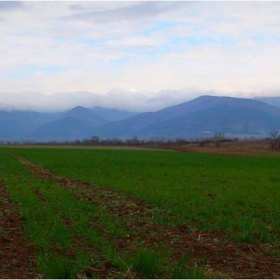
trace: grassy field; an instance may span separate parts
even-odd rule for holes
[[[107,278],[182,278],[233,277],[274,278],[279,277],[280,214],[280,157],[269,155],[265,156],[241,157],[209,154],[148,150],[116,149],[66,149],[52,148],[42,149],[1,148],[1,178],[8,189],[13,202],[13,206],[24,219],[27,236],[35,245],[39,273],[46,278],[68,278],[72,277]],[[224,260],[224,267],[220,264]],[[231,260],[232,264],[226,262]]]

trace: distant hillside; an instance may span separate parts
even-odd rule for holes
[[[61,113],[40,113],[29,111],[0,111],[0,139],[10,141],[18,141],[22,140],[24,136],[37,127],[45,123],[55,120],[61,116]]]
[[[98,107],[91,109],[89,109],[79,106],[65,112],[55,113],[43,113],[28,111],[0,111],[0,140],[11,141],[23,141],[27,140],[40,141],[46,141],[55,140],[60,141],[80,139],[91,137],[93,129],[108,122],[115,121],[135,115],[136,113]]]
[[[226,97],[202,96],[191,101],[167,108],[154,112],[140,114],[124,120],[103,125],[95,131],[96,135],[106,138],[116,137],[125,138],[136,136],[141,138],[160,137],[200,137],[211,136],[218,132],[222,132],[229,135],[262,137],[268,135],[271,130],[280,129],[280,109],[262,102],[250,99]]]
[[[169,107],[163,109],[156,112],[150,112],[138,114],[130,112],[123,111],[98,107],[90,109],[79,106],[65,112],[57,113],[42,113],[27,111],[11,111],[13,112],[0,111],[0,140],[23,141],[27,140],[40,141],[63,141],[90,138],[93,136],[98,136],[103,139],[108,138],[130,138],[136,136],[141,139],[155,137],[178,138],[187,138],[210,137],[219,132],[226,134],[228,136],[243,137],[248,136],[261,137],[267,137],[272,130],[280,130],[280,108],[265,103],[258,100],[240,98],[207,96],[202,96],[193,100]]]
[[[46,123],[38,127],[28,134],[27,137],[39,141],[49,141],[54,140],[58,141],[73,140],[80,139],[89,138],[93,136],[93,131],[98,127],[109,122],[122,119],[128,117],[135,115],[135,113],[123,111],[112,109],[107,109],[99,107],[91,109],[83,108],[85,107],[78,106],[66,112],[59,118],[55,122]]]
[[[270,105],[272,105],[280,108],[280,97],[259,97],[254,99],[261,101]]]
[[[59,119],[52,122],[46,123],[38,127],[31,132],[27,136],[28,138],[42,141],[51,140],[56,140],[60,141],[71,140],[86,138],[91,137],[91,131],[95,128],[108,122],[105,118],[99,115],[93,110],[84,108],[79,106],[69,111],[62,115]]]

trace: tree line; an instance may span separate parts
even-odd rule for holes
[[[213,147],[219,148],[223,142],[230,142],[245,141],[258,140],[253,137],[245,137],[244,139],[240,139],[236,137],[232,138],[226,137],[224,133],[219,132],[210,137],[186,138],[152,137],[148,139],[141,139],[136,136],[129,138],[124,139],[115,137],[113,138],[102,139],[98,136],[95,135],[90,138],[71,140],[65,140],[57,141],[59,140],[41,141],[32,141],[34,140],[18,141],[0,140],[0,145],[39,145],[62,146],[175,146],[182,146],[190,144],[196,144],[202,147]],[[270,132],[268,137],[261,140],[269,140],[271,149],[276,150],[280,150],[280,131],[275,130]]]
[[[140,139],[136,136],[129,138],[124,139],[118,138],[112,138],[102,139],[98,136],[93,136],[90,138],[72,140],[59,141],[55,140],[47,141],[34,141],[30,140],[26,141],[6,141],[0,140],[0,144],[9,145],[46,145],[77,146],[156,146],[154,145],[161,146],[161,145],[168,146],[180,145],[181,146],[191,144],[198,144],[202,147],[214,143],[216,147],[220,147],[221,142],[238,141],[238,138],[230,139],[225,137],[223,133],[216,133],[213,137],[188,139],[182,138],[175,138],[175,139],[164,137],[152,137],[148,139]]]

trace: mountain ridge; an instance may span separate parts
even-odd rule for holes
[[[269,134],[269,130],[278,128],[278,118],[280,124],[280,108],[275,107],[259,101],[245,98],[223,97],[204,95],[187,102],[181,103],[177,105],[165,108],[156,112],[144,113],[137,115],[119,122],[109,123],[102,126],[97,130],[97,135],[106,138],[115,137],[117,136],[123,138],[132,137],[133,135],[141,138],[152,137],[201,137],[206,136],[199,131],[209,131],[213,134],[220,132],[239,135],[245,134],[257,136],[265,135]],[[228,117],[228,122],[233,122],[236,117],[233,110],[237,108],[245,117],[246,114],[247,124],[242,123],[242,118],[239,124],[232,124],[236,127],[241,125],[243,129],[235,129],[222,126],[216,126],[214,130],[212,124],[223,118],[230,108],[232,114],[230,118]],[[253,120],[258,114],[262,114],[263,118],[267,120],[271,125],[264,124],[266,121],[259,120],[259,125]],[[251,128],[247,133],[245,128],[253,125],[257,126],[255,131]],[[254,109],[249,117],[246,111]],[[212,116],[208,115],[211,107],[212,109]],[[184,124],[188,126],[184,131],[182,128]],[[174,125],[177,125],[177,130],[174,132]],[[181,123],[181,128],[175,118]],[[164,126],[168,122],[170,127]],[[224,111],[220,110],[224,107]],[[193,125],[196,129],[192,128]]]
[[[10,112],[4,111],[0,111],[0,139],[5,140],[26,141],[65,141],[89,138],[97,136],[103,139],[108,138],[118,138],[122,139],[129,138],[136,136],[140,139],[144,139],[156,137],[179,138],[209,137],[217,133],[221,132],[229,136],[246,137],[246,136],[261,137],[267,137],[271,131],[280,129],[280,108],[261,101],[247,98],[243,98],[220,96],[203,95],[192,100],[164,108],[155,112],[136,113],[99,107],[91,108],[86,108],[82,106],[77,106],[67,111],[56,113],[41,113],[30,111],[16,111]]]

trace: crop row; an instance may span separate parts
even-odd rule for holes
[[[178,216],[194,230],[216,230],[227,233],[235,241],[248,243],[279,243],[280,221],[280,175],[279,171],[280,163],[280,158],[273,156],[247,157],[239,157],[203,154],[157,151],[110,150],[52,149],[19,149],[14,152],[38,164],[66,177],[78,179],[96,185],[105,186],[140,198],[152,205]],[[166,223],[172,224],[172,220],[168,219]]]
[[[82,278],[86,277],[95,278],[155,278],[159,277],[186,278],[205,277],[204,271],[198,268],[186,269],[191,258],[188,253],[175,263],[170,252],[160,244],[144,244],[142,239],[131,238],[134,233],[123,220],[118,218],[99,204],[93,201],[88,201],[78,195],[79,191],[75,192],[70,188],[63,187],[51,178],[41,177],[31,173],[20,161],[13,157],[8,153],[2,152],[1,159],[6,163],[1,165],[1,175],[7,186],[15,207],[24,219],[26,226],[26,234],[35,245],[39,273],[45,278]]]

